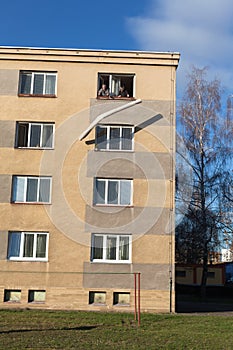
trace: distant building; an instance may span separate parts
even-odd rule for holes
[[[232,262],[233,260],[233,255],[231,250],[229,249],[222,249],[221,252],[222,258],[222,262]]]
[[[1,47],[0,52],[0,148],[1,152],[0,175],[0,203],[1,209],[0,232],[0,308],[9,307],[90,310],[134,310],[135,277],[142,276],[135,281],[140,284],[142,311],[163,312],[174,311],[174,282],[175,278],[174,255],[174,203],[176,71],[180,54],[169,52],[151,52],[18,48]],[[125,92],[119,97],[121,84]],[[98,93],[103,84],[106,92]]]

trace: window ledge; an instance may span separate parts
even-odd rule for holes
[[[20,146],[16,146],[15,149],[31,150],[54,150],[54,147],[34,147]]]
[[[16,201],[12,201],[11,204],[22,204],[37,205],[50,205],[53,203],[49,202],[24,202]]]
[[[26,94],[20,93],[19,92],[18,97],[36,97],[51,98],[56,98],[57,96],[53,94]]]
[[[134,206],[130,204],[131,205],[125,205],[109,204],[99,204],[97,203],[92,206],[96,207],[100,207],[113,208],[134,208]]]
[[[114,149],[101,149],[95,148],[94,151],[99,152],[119,152],[128,153],[126,152],[130,153],[134,153],[134,150],[130,150]]]
[[[100,100],[127,100],[132,101],[137,99],[133,97],[123,97],[111,96],[113,97],[107,96],[108,97],[102,96],[97,96],[97,98],[95,99]]]
[[[24,258],[14,257],[10,257],[6,260],[16,262],[44,262],[42,263],[46,262],[44,263],[48,262],[48,261],[47,257],[46,259],[40,258],[42,259],[36,258],[38,259],[34,258]]]

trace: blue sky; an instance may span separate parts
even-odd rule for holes
[[[200,67],[208,66],[211,78],[218,77],[228,93],[233,93],[232,83],[233,79],[233,0],[135,0],[102,2],[94,0],[45,0],[34,2],[27,0],[8,0],[1,3],[0,40],[0,46],[47,47],[88,49],[170,51],[181,52],[180,64],[177,72],[178,82],[177,88],[178,96],[182,94],[186,75],[192,65]]]

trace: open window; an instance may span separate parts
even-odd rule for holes
[[[133,74],[120,74],[100,73],[99,72],[98,77],[97,98],[110,98],[116,98],[119,96],[121,87],[124,87],[124,91],[128,93],[122,94],[124,95],[120,97],[127,98],[133,98],[134,96],[134,79],[135,75]],[[103,85],[105,85],[107,93],[100,93],[101,90]]]

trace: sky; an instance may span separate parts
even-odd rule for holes
[[[179,52],[181,56],[180,62],[177,72],[177,94],[180,99],[183,94],[187,75],[193,65],[199,68],[208,67],[209,77],[220,79],[226,95],[233,93],[232,79],[233,75],[233,0],[135,0],[103,2],[94,0],[43,0],[34,2],[27,0],[9,0],[1,2],[0,41],[0,46],[37,47],[115,50],[165,51]]]

